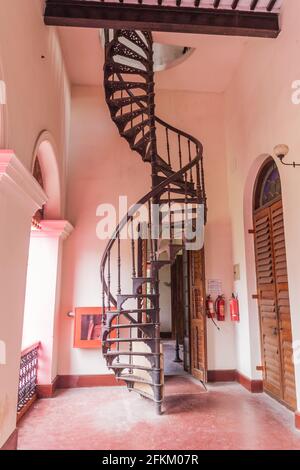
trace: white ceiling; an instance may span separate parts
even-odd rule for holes
[[[175,67],[156,73],[155,79],[157,88],[177,90],[182,89],[186,90],[208,92],[221,92],[226,89],[239,62],[245,44],[249,41],[258,41],[267,39],[233,37],[170,33],[153,33],[154,40],[158,42],[183,46],[194,47],[195,51],[184,61]],[[98,85],[103,83],[103,65],[104,53],[99,38],[99,33],[98,29],[59,27],[59,33],[64,56],[71,83],[75,85]]]

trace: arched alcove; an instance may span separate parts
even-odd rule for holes
[[[38,160],[38,165],[40,169],[42,182],[43,182],[43,188],[48,197],[48,201],[44,208],[43,218],[50,220],[58,220],[62,218],[61,189],[61,179],[59,173],[57,158],[58,154],[56,146],[53,138],[49,132],[43,131],[39,136],[36,142],[33,155],[32,173],[33,175],[37,165],[36,161]]]

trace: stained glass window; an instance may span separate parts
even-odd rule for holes
[[[255,202],[255,210],[269,204],[277,199],[281,196],[281,184],[279,172],[277,167],[273,159],[268,160],[261,170],[258,180],[256,189]]]

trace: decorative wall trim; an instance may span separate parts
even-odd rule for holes
[[[68,221],[64,220],[43,220],[40,222],[41,230],[33,230],[31,233],[31,237],[36,238],[60,238],[65,241],[75,228],[71,225]]]
[[[64,388],[74,388],[87,387],[108,386],[122,386],[126,384],[121,381],[117,381],[114,375],[108,374],[110,375],[61,375],[58,377],[57,388],[61,389]]]
[[[236,370],[209,370],[207,374],[208,378],[208,382],[235,382],[236,380]]]
[[[18,438],[18,431],[16,428],[11,435],[5,443],[0,449],[0,450],[9,451],[17,450]]]
[[[239,383],[250,392],[253,393],[262,393],[263,391],[263,381],[261,380],[252,380],[239,372],[240,371],[236,371],[236,381]]]
[[[47,201],[47,197],[46,195],[36,180],[15,155],[12,150],[0,150],[0,188],[5,184],[11,187],[24,198],[24,200],[30,202],[32,206],[32,214],[36,210],[40,209]]]
[[[38,398],[42,399],[49,398],[53,398],[56,390],[58,388],[58,384],[59,378],[58,375],[51,384],[43,384],[37,385],[37,392]]]
[[[208,382],[237,382],[245,388],[252,393],[263,393],[263,380],[253,380],[247,377],[236,370],[209,370],[208,373]]]
[[[113,386],[123,386],[126,384],[122,381],[117,381],[114,375],[110,374],[104,374],[100,375],[58,375],[51,384],[38,385],[37,390],[38,398],[51,398],[54,396],[56,389],[71,388]],[[208,383],[225,382],[237,382],[252,393],[263,393],[263,380],[252,380],[236,370],[208,370]],[[299,412],[297,418],[299,421],[299,430],[300,428],[300,414]]]
[[[300,430],[300,411],[296,411],[298,412],[295,412],[295,425],[296,429]]]

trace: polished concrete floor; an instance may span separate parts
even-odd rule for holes
[[[101,449],[105,450],[144,449],[180,450],[197,449],[300,449],[300,433],[294,429],[294,418],[293,414],[264,394],[252,395],[237,384],[222,384],[210,385],[207,392],[194,380],[186,376],[168,376],[166,380],[166,393],[163,416],[156,416],[152,403],[133,393],[129,393],[125,387],[112,387],[60,390],[55,398],[37,401],[19,425],[19,449]]]

